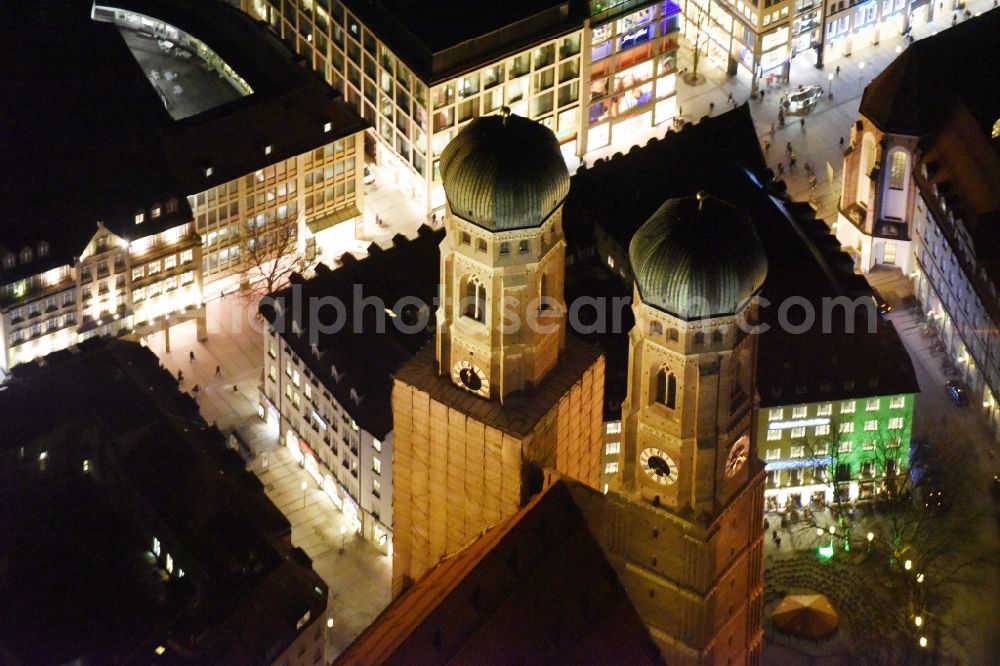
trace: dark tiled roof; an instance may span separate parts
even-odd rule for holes
[[[748,214],[767,257],[768,273],[760,294],[773,305],[762,309],[763,321],[773,327],[759,337],[758,388],[762,401],[780,404],[838,399],[856,396],[914,392],[919,390],[910,360],[892,325],[876,317],[876,334],[822,334],[819,315],[810,335],[786,335],[777,325],[778,304],[790,297],[806,298],[820,314],[824,297],[872,297],[864,278],[853,273],[853,262],[808,204],[787,201],[781,183],[772,184],[747,106],[729,112],[686,126],[683,130],[577,173],[572,180],[571,191],[564,208],[564,225],[569,246],[568,253],[586,257],[595,246],[595,230],[613,239],[620,248],[627,248],[637,230],[666,200],[705,191],[731,203]],[[616,356],[610,355],[606,378],[618,377],[622,370],[612,365]],[[616,402],[615,385],[606,382],[606,400]],[[833,319],[833,330],[844,330],[843,316]],[[866,318],[856,329],[868,330]]]
[[[184,0],[122,0],[115,5],[167,20],[207,43],[252,86],[254,93],[198,115],[173,122],[115,25],[91,20],[92,0],[26,0],[6,6],[0,19],[0,58],[4,63],[0,180],[5,184],[0,199],[0,243],[13,252],[48,241],[49,255],[2,279],[14,278],[68,263],[81,252],[101,219],[112,231],[129,239],[157,232],[154,224],[134,225],[134,214],[175,197],[179,202],[178,216],[190,219],[185,197],[359,130],[367,126],[315,75],[297,63],[291,52],[268,30],[225,2],[188,2]],[[272,154],[264,155],[263,144],[273,144]],[[323,123],[332,122],[332,132],[324,134]],[[205,166],[212,166],[213,174],[206,178]],[[163,215],[161,226],[172,221]]]
[[[865,88],[859,111],[885,132],[915,136],[921,136],[935,129],[956,104],[965,104],[988,137],[993,124],[1000,116],[1000,98],[997,94],[997,73],[1000,69],[1000,51],[996,48],[1000,34],[1000,10],[994,9],[978,17],[967,20],[934,36],[922,39],[910,45]]]
[[[539,422],[602,355],[598,348],[571,335],[567,335],[566,347],[557,364],[530,393],[515,393],[505,397],[502,404],[495,400],[484,400],[456,386],[447,375],[438,375],[437,370],[436,351],[433,345],[428,345],[411,360],[399,369],[395,378],[429,394],[432,399],[455,408],[485,424],[517,437],[523,437],[530,433]]]
[[[477,118],[467,125],[446,147],[441,156],[441,178],[452,213],[490,231],[503,231],[540,226],[565,199],[570,185],[569,175],[557,141],[552,131],[540,123],[519,116],[503,114]]]
[[[338,659],[337,664],[487,663],[554,663],[661,664],[663,659],[564,483],[560,480],[537,496],[511,518],[492,529],[464,549],[441,562],[389,605]]]
[[[415,298],[431,307],[425,315],[433,322],[440,267],[439,244],[445,235],[443,230],[433,231],[425,225],[413,241],[399,235],[394,240],[394,246],[384,251],[370,248],[371,253],[361,261],[349,260],[334,271],[320,264],[316,276],[273,294],[272,298],[290,304],[299,297],[302,304],[319,303],[318,299],[336,299],[344,305],[345,325],[334,332],[324,333],[311,324],[308,307],[301,308],[295,317],[300,333],[294,333],[290,319],[281,330],[281,336],[360,427],[382,440],[392,429],[391,396],[393,374],[431,339],[431,332],[425,328],[412,332],[400,330],[394,319],[370,306],[358,310],[353,306],[365,298],[376,298],[392,308],[404,297]],[[335,314],[332,306],[323,306],[316,324],[332,324]],[[263,304],[260,311],[273,326],[277,325],[276,313],[269,304]],[[352,389],[361,401],[356,403],[351,394]],[[332,373],[332,366],[337,368],[337,378]],[[291,305],[286,305],[286,312],[292,311]],[[379,332],[380,321],[384,328]]]
[[[444,0],[429,3],[412,0],[385,0],[377,3],[360,0],[348,0],[344,3],[407,64],[421,80],[431,85],[463,72],[472,70],[522,50],[533,44],[579,27],[589,12],[586,4],[577,0],[511,0],[507,2],[484,3],[479,0]]]
[[[19,663],[128,662],[160,645],[169,645],[168,660],[182,652],[197,663],[267,664],[297,636],[296,621],[308,611],[315,617],[326,607],[325,586],[302,555],[290,546],[290,524],[264,494],[262,486],[225,443],[221,433],[201,420],[195,402],[178,391],[176,382],[151,351],[133,343],[95,338],[70,351],[55,352],[39,362],[19,365],[0,393],[4,425],[0,456],[6,462],[0,473],[0,532],[11,539],[0,540],[7,576],[0,592],[0,643]],[[167,583],[145,555],[155,535],[174,559],[175,575]],[[48,457],[44,475],[37,472],[35,454],[43,445]],[[33,455],[21,463],[17,449],[25,445]],[[83,459],[89,460],[89,471],[80,470]]]

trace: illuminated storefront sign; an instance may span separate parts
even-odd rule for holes
[[[825,417],[817,417],[817,418],[788,421],[783,421],[769,422],[766,427],[770,430],[779,430],[800,427],[810,427],[830,424],[830,419]]]
[[[798,469],[810,467],[828,466],[833,464],[833,456],[825,456],[823,457],[817,457],[788,460],[782,460],[766,463],[765,470],[769,472],[775,470]]]

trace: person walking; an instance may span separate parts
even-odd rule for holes
[[[841,149],[843,148],[844,144],[844,138],[842,135],[839,139],[839,145]]]
[[[729,92],[728,95],[727,101],[731,104],[735,104],[733,96],[731,92]]]
[[[775,133],[775,127],[774,123],[771,123],[769,133],[771,139],[773,140]]]
[[[235,384],[233,386],[233,392],[238,392],[238,386],[239,385]]]
[[[714,102],[710,102],[709,107],[709,112],[710,116],[714,111],[714,107],[715,108]]]
[[[840,70],[840,66],[838,65],[835,69],[835,74],[837,78],[839,78]]]
[[[778,174],[780,175],[784,175],[784,167],[782,162],[777,163]]]
[[[220,377],[221,375],[221,366],[217,365],[215,371],[215,377]]]
[[[791,142],[787,142],[786,145],[786,154],[790,155],[791,154],[793,150]]]
[[[759,94],[761,102],[765,101],[764,100],[765,92],[763,89],[759,91]]]
[[[196,360],[194,351],[192,350],[190,351],[189,352],[189,362],[193,363]]]
[[[802,131],[804,131],[805,121],[805,119],[804,118],[800,118],[800,127]]]

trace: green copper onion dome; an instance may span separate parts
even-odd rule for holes
[[[512,114],[505,108],[501,114],[474,119],[445,148],[440,161],[441,177],[449,205],[454,215],[493,232],[539,227],[562,203],[568,194],[570,181],[566,165],[553,132],[539,123]]]
[[[658,209],[633,237],[629,251],[630,261],[641,299],[646,304],[685,320],[691,320],[736,314],[761,287],[767,272],[766,257],[748,216],[729,204],[709,195],[699,193],[695,196],[671,199]]]

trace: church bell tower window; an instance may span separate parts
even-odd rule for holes
[[[669,373],[662,367],[658,372],[656,378],[656,401],[671,409],[676,409],[676,378],[673,373]]]

